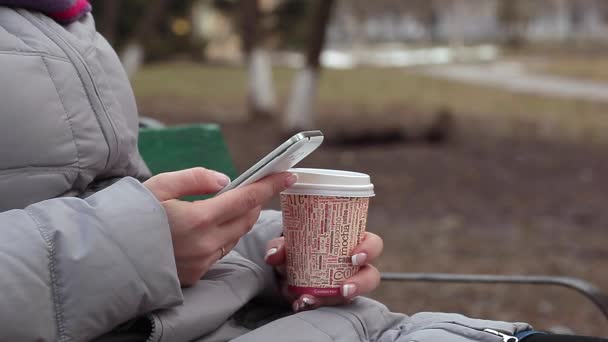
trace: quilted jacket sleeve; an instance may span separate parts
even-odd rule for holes
[[[182,294],[177,276],[168,223],[163,209],[147,189],[133,178],[126,178],[86,199],[70,198],[53,199],[32,205],[23,210],[16,210],[0,213],[0,341],[85,341],[101,334],[131,318],[156,309],[174,306],[182,303]]]

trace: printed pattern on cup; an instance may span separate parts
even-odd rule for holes
[[[331,296],[339,294],[339,288],[345,280],[353,276],[359,267],[352,265],[351,256],[352,250],[361,242],[366,226],[369,198],[316,196],[308,195],[281,194],[281,202],[283,217],[283,229],[286,243],[287,259],[287,278],[289,287],[292,292],[300,294],[310,294],[318,296]]]

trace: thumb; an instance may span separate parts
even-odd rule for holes
[[[155,176],[143,183],[157,198],[161,202],[166,200],[177,199],[184,196],[193,195],[200,195],[213,193],[218,191],[230,183],[230,179],[225,175],[221,173],[203,168],[200,167],[173,172],[163,173]]]

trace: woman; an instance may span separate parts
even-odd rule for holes
[[[533,333],[527,324],[474,320],[459,315],[422,313],[410,317],[389,312],[382,304],[358,296],[377,287],[380,273],[370,264],[382,251],[382,239],[369,233],[352,254],[364,267],[345,284],[340,298],[321,299],[308,296],[292,297],[283,291],[279,269],[285,258],[279,213],[259,211],[263,204],[296,181],[295,176],[283,173],[205,201],[190,203],[177,200],[184,195],[214,193],[229,183],[227,176],[201,168],[159,175],[151,178],[137,151],[137,112],[131,87],[112,48],[96,33],[87,0],[0,0],[0,228],[2,232],[0,243],[0,340],[5,341],[219,341],[268,341],[502,341],[506,336]]]

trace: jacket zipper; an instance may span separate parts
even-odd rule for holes
[[[156,322],[154,318],[154,314],[150,314],[146,316],[151,325],[151,329],[149,337],[146,340],[146,342],[157,342],[160,338],[159,334],[161,333],[158,328]]]
[[[105,170],[114,163],[115,151],[117,151],[119,143],[114,125],[103,103],[98,89],[91,72],[82,54],[58,33],[51,28],[46,26],[41,20],[34,15],[29,13],[20,11],[20,15],[28,17],[30,21],[63,51],[76,69],[95,114],[108,148],[108,156],[106,161]]]
[[[501,337],[503,340],[503,342],[519,342],[519,340],[517,337],[505,334],[501,332],[491,329],[485,329],[482,331]]]
[[[502,338],[502,342],[519,342],[519,340],[517,337],[498,331],[494,329],[486,328],[486,329],[470,327],[471,326],[466,325],[456,322],[449,322],[452,324],[460,326],[466,328],[483,332]]]

